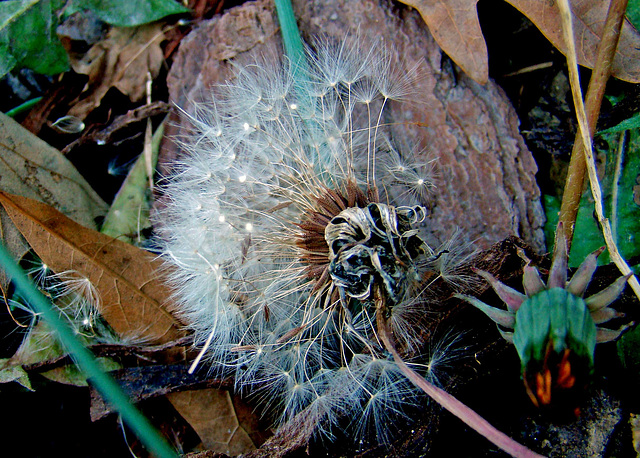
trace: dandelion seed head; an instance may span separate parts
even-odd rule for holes
[[[309,69],[297,73],[306,91],[293,84],[290,62],[265,59],[250,65],[236,66],[236,77],[214,90],[214,102],[199,104],[184,116],[192,132],[179,142],[186,153],[162,188],[168,204],[161,214],[163,256],[171,266],[169,277],[180,314],[194,332],[195,345],[201,350],[202,362],[214,376],[234,376],[237,389],[255,398],[279,425],[303,411],[317,422],[319,430],[328,434],[340,415],[353,419],[351,430],[364,435],[366,430],[378,432],[383,443],[392,437],[384,424],[405,416],[405,407],[417,404],[420,397],[391,360],[376,332],[376,293],[389,303],[394,332],[408,349],[419,336],[412,328],[413,313],[424,313],[424,278],[439,274],[434,257],[439,253],[425,242],[421,229],[427,218],[429,193],[433,190],[430,161],[415,161],[415,152],[404,153],[391,142],[384,115],[388,100],[407,98],[415,74],[394,70],[383,51],[361,49],[356,40],[336,43],[321,39],[308,49]]]

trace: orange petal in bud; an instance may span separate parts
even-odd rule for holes
[[[544,372],[536,374],[536,396],[542,405],[546,405],[550,404],[551,400],[551,384],[552,380],[551,373],[548,369],[545,369]]]
[[[561,362],[559,363],[557,384],[560,388],[567,389],[572,388],[575,383],[575,376],[572,375],[571,370],[571,365],[568,359],[570,353],[570,349],[565,349]]]

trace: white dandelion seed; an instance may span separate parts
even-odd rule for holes
[[[122,344],[126,341],[133,343],[142,342],[139,333],[132,333],[124,339],[117,335],[100,315],[101,299],[98,291],[91,281],[76,271],[69,270],[56,273],[32,252],[28,252],[21,261],[26,271],[42,294],[51,301],[53,309],[81,340],[86,345],[98,343],[107,343]],[[57,343],[56,333],[45,323],[38,323],[38,315],[27,301],[16,293],[13,298],[6,299],[12,309],[19,309],[31,315],[29,322],[21,326],[27,328],[23,343],[19,352],[24,353],[38,353],[50,348],[55,348],[57,353],[64,351]]]
[[[185,153],[164,187],[167,205],[160,218],[163,250],[181,316],[190,326],[200,353],[190,370],[203,365],[213,376],[234,375],[237,389],[259,398],[280,425],[304,410],[318,425],[318,430],[330,436],[332,424],[341,416],[351,418],[354,433],[377,432],[380,442],[389,442],[390,418],[403,417],[405,407],[421,399],[415,387],[402,375],[377,335],[374,295],[382,294],[392,310],[392,328],[406,347],[419,337],[411,330],[412,311],[424,310],[424,279],[438,274],[434,264],[439,252],[426,245],[420,229],[427,217],[426,200],[432,189],[430,162],[419,164],[392,147],[383,118],[389,101],[408,98],[417,71],[400,72],[380,51],[360,49],[355,42],[332,43],[320,40],[308,54],[310,66],[307,74],[296,73],[303,83],[294,86],[288,62],[279,65],[269,60],[237,69],[237,77],[214,91],[215,103],[197,105],[188,118],[192,133],[179,141]]]

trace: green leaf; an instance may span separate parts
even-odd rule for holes
[[[612,127],[598,133],[603,134],[616,133],[621,132],[627,130],[636,129],[640,128],[640,113],[636,113],[636,114],[629,118]]]
[[[629,132],[629,140],[623,155],[622,167],[618,182],[614,184],[616,153],[620,134],[607,134],[602,136],[608,146],[606,153],[606,166],[602,185],[606,215],[610,220],[619,250],[626,260],[640,254],[640,243],[636,238],[640,231],[640,130],[636,129]],[[577,267],[587,255],[604,244],[604,239],[594,214],[594,202],[588,189],[582,197],[575,227],[569,262],[570,267]],[[547,220],[545,227],[545,235],[549,243],[553,243],[560,205],[560,200],[553,196],[544,196],[545,209]],[[609,264],[610,260],[607,251],[598,258],[599,265]],[[618,205],[613,205],[614,194]]]
[[[576,268],[580,265],[587,255],[605,244],[603,236],[600,230],[594,215],[594,205],[589,189],[583,195],[581,200],[574,231],[574,237],[569,258],[569,267]],[[548,245],[546,250],[552,252],[554,239],[559,217],[558,216],[560,208],[560,200],[554,196],[544,195],[543,198],[547,220],[544,228],[545,236]],[[609,260],[607,251],[598,257],[598,262],[600,265],[607,264]]]
[[[629,377],[628,381],[629,386],[633,386],[636,387],[640,385],[640,326],[638,326],[625,333],[617,342],[617,350],[618,356]],[[636,399],[640,399],[640,395],[637,389],[634,389],[630,394],[636,397]]]
[[[34,391],[32,387],[27,373],[21,366],[17,365],[11,365],[11,359],[0,359],[0,383],[8,383],[14,381],[18,383],[30,391]]]
[[[102,21],[112,25],[125,27],[146,24],[174,14],[188,13],[190,10],[174,0],[71,0],[69,5],[70,11],[90,10]]]
[[[141,230],[151,226],[149,219],[150,205],[150,198],[149,179],[145,157],[141,154],[131,169],[116,196],[105,218],[101,232],[116,238],[122,238],[129,243],[138,244]],[[164,132],[164,120],[153,135],[151,149],[151,169],[155,171],[160,143]]]
[[[15,366],[31,364],[47,361],[66,355],[67,353],[58,340],[55,332],[45,322],[41,321],[30,329],[25,339],[11,361]],[[53,381],[76,386],[88,386],[86,375],[74,364],[72,363],[41,373],[41,375]],[[101,357],[96,359],[100,366],[105,371],[120,369],[121,365],[110,359]],[[93,343],[91,339],[80,333],[76,333],[77,337],[82,341],[83,345],[87,345]]]
[[[41,373],[41,375],[52,381],[69,385],[81,387],[88,386],[87,377],[75,364],[68,364],[61,367],[57,368]],[[107,372],[122,369],[122,365],[109,358],[103,357],[98,357],[95,359],[102,371]]]
[[[0,42],[0,78],[4,77],[4,76],[14,68],[17,63],[17,61],[10,52],[9,46],[5,43]]]
[[[58,22],[57,12],[63,5],[62,0],[11,0],[0,3],[0,76],[16,67],[26,67],[40,73],[52,75],[66,71],[69,67],[68,56],[56,33]]]

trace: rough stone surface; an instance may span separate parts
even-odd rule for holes
[[[395,122],[394,140],[403,142],[430,158],[436,158],[437,178],[430,227],[435,235],[444,238],[460,227],[468,240],[475,240],[480,249],[513,234],[520,236],[538,250],[544,250],[543,232],[544,216],[540,201],[540,192],[535,181],[536,165],[518,130],[518,119],[504,92],[493,82],[480,86],[460,72],[440,50],[417,12],[386,0],[294,1],[295,13],[304,38],[309,41],[320,35],[338,39],[357,32],[364,48],[378,46],[381,38],[402,69],[407,70],[417,65],[420,76],[414,91],[421,96],[416,103],[392,106],[387,122]],[[208,88],[231,77],[233,67],[228,60],[243,62],[281,48],[277,19],[271,1],[259,0],[231,9],[224,15],[202,23],[183,40],[168,78],[171,101],[187,110],[191,100],[206,100]],[[166,142],[162,155],[166,168],[178,153],[170,142]],[[169,135],[181,133],[178,120]]]

